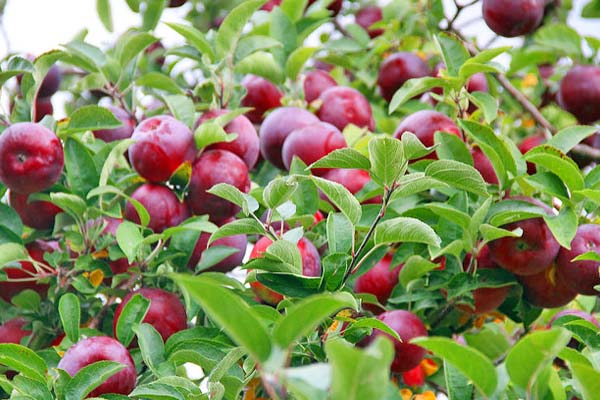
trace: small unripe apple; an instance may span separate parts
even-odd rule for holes
[[[184,306],[179,298],[174,294],[158,288],[143,288],[127,294],[119,305],[115,311],[115,315],[113,321],[113,330],[115,337],[118,320],[125,306],[136,293],[151,301],[150,305],[146,314],[142,322],[152,325],[157,331],[165,342],[171,335],[187,328],[187,315]]]
[[[58,364],[57,368],[62,369],[68,373],[71,377],[75,376],[78,371],[91,364],[100,361],[112,361],[121,363],[125,368],[114,374],[90,393],[88,397],[98,397],[108,393],[113,393],[126,395],[132,392],[136,385],[137,375],[134,363],[128,350],[119,342],[113,338],[102,336],[96,336],[81,340],[69,348]]]
[[[12,125],[0,135],[0,181],[10,189],[19,193],[28,194],[42,191],[47,189],[57,182],[62,173],[64,164],[64,153],[60,139],[53,132],[41,125],[33,123],[23,122]]]

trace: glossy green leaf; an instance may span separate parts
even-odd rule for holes
[[[571,243],[576,234],[578,225],[578,218],[574,210],[567,206],[563,206],[557,216],[545,216],[544,220],[556,239],[563,248],[570,249],[571,247]]]
[[[83,197],[85,197],[90,190],[98,186],[100,176],[95,163],[90,152],[79,140],[70,137],[66,139],[64,146],[64,159],[68,183],[73,192]]]
[[[559,150],[549,145],[542,145],[531,150],[525,155],[525,159],[552,172],[562,180],[571,192],[584,189],[584,182],[582,174],[577,165],[574,161]]]
[[[360,220],[362,212],[360,204],[352,194],[341,184],[318,177],[312,176],[311,179],[315,184],[325,195],[348,219],[355,226]]]
[[[285,67],[286,73],[287,78],[294,80],[297,78],[304,65],[310,58],[318,49],[314,47],[299,47],[291,53],[287,60]]]
[[[104,26],[109,32],[113,32],[113,26],[111,9],[110,0],[96,0],[96,9],[99,17],[101,21]]]
[[[145,323],[131,327],[131,329],[137,334],[138,343],[144,363],[149,367],[156,376],[161,376],[162,372],[159,367],[166,361],[164,343],[161,336],[155,328],[151,324]]]
[[[568,364],[575,381],[575,386],[582,395],[584,400],[595,400],[600,392],[600,372],[588,365],[573,362]]]
[[[482,196],[488,196],[486,184],[481,175],[475,168],[457,161],[449,160],[439,160],[431,163],[425,170],[425,175],[433,178],[461,190],[464,190]]]
[[[246,215],[257,210],[259,206],[257,201],[251,196],[247,194],[242,192],[234,186],[226,183],[219,183],[208,190],[206,192],[222,198],[231,202],[239,206]]]
[[[369,156],[371,164],[371,176],[375,181],[390,189],[394,184],[406,170],[408,166],[408,161],[405,157],[402,142],[397,139],[380,135],[371,139],[368,144],[369,152]]]
[[[114,116],[114,114],[107,108],[94,105],[88,105],[79,108],[70,115],[67,127],[64,131],[67,133],[83,132],[89,130],[112,129],[122,126],[122,122]]]
[[[142,14],[142,30],[147,31],[154,30],[157,26],[160,21],[161,16],[165,8],[168,4],[168,0],[145,0],[145,7]]]
[[[497,99],[488,93],[479,91],[474,92],[469,94],[470,100],[478,106],[482,110],[485,122],[489,124],[493,122],[497,117],[499,108],[498,104]]]
[[[140,32],[127,35],[122,43],[119,44],[116,56],[121,66],[125,67],[144,50],[148,48],[152,44],[156,42],[159,39],[145,32]]]
[[[39,382],[46,383],[46,378],[47,366],[45,361],[33,351],[27,347],[16,344],[8,343],[0,343],[0,364],[18,372],[29,378]]]
[[[440,78],[426,77],[421,78],[416,78],[410,79],[404,83],[402,87],[395,92],[389,105],[388,111],[390,114],[397,110],[398,108],[409,100],[418,95],[426,92],[436,87],[442,87],[446,85],[445,80]]]
[[[130,263],[134,262],[137,258],[139,248],[144,239],[142,233],[137,225],[128,221],[123,221],[117,228],[116,236],[117,242],[120,248],[127,257],[127,258]]]
[[[100,361],[87,365],[80,369],[69,383],[65,386],[65,400],[80,400],[86,397],[90,392],[103,383],[109,378],[126,367],[125,365],[114,361],[104,361]]]
[[[220,238],[242,234],[263,234],[266,232],[264,226],[259,222],[252,218],[245,218],[243,219],[238,219],[220,227],[212,234],[209,240],[209,245]]]
[[[269,183],[264,189],[263,194],[263,198],[266,206],[272,209],[276,208],[290,199],[293,194],[294,194],[298,187],[298,182],[291,182],[285,178],[277,178]]]
[[[215,41],[216,43],[216,56],[218,59],[222,59],[228,56],[232,56],[242,33],[244,27],[254,13],[261,5],[265,3],[265,0],[250,0],[242,3],[229,12],[221,24],[217,33]]]
[[[431,262],[417,255],[415,255],[408,258],[400,271],[399,282],[406,288],[408,287],[409,283],[415,280],[420,278],[429,272],[439,267],[439,264]]]
[[[597,128],[589,126],[581,126],[577,125],[568,127],[561,130],[552,137],[547,143],[547,144],[556,148],[566,153],[573,149],[578,144],[595,133]]]
[[[117,322],[115,331],[117,339],[125,346],[129,346],[135,335],[135,333],[132,328],[142,322],[150,306],[150,300],[139,294],[134,294],[128,301],[122,309]]]
[[[439,159],[446,159],[458,161],[471,166],[473,165],[473,159],[471,154],[464,141],[456,135],[439,131],[434,134],[434,141],[437,146],[436,149],[436,153]]]
[[[179,87],[175,81],[166,75],[162,73],[156,72],[149,72],[136,79],[135,84],[139,86],[160,90],[173,94],[183,94],[183,90]]]
[[[166,104],[169,110],[177,120],[181,121],[189,127],[193,126],[196,120],[195,115],[195,107],[192,99],[184,95],[167,95],[163,97]]]
[[[215,55],[212,46],[206,38],[204,34],[195,28],[187,25],[174,23],[166,23],[167,27],[168,26],[182,36],[193,46],[202,54],[207,55],[211,61],[214,61]]]
[[[384,221],[375,228],[374,241],[376,245],[382,244],[399,243],[422,243],[437,247],[441,244],[441,239],[429,225],[415,218],[399,217]]]
[[[371,164],[368,158],[363,155],[363,154],[352,148],[343,148],[341,149],[337,149],[323,157],[309,166],[308,169],[319,168],[336,168],[357,169],[368,170],[371,168]]]
[[[80,313],[80,304],[79,299],[74,293],[66,293],[59,299],[58,308],[59,314],[66,337],[68,337],[71,342],[76,343],[79,339],[79,329],[81,316]]]
[[[237,73],[244,74],[250,74],[257,75],[276,83],[281,83],[284,79],[284,72],[281,67],[273,57],[272,54],[265,51],[257,51],[236,62],[235,70]]]
[[[435,36],[436,43],[439,48],[448,72],[449,76],[456,77],[461,67],[470,57],[469,53],[460,39],[451,33],[442,32]]]

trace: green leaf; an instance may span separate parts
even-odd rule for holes
[[[447,82],[444,79],[431,77],[424,77],[420,78],[415,78],[407,80],[400,89],[396,91],[390,102],[388,111],[390,114],[397,110],[398,108],[409,100],[420,94],[424,93],[434,88],[447,86]]]
[[[266,249],[265,258],[275,261],[282,267],[282,271],[290,272],[298,275],[302,275],[302,257],[296,244],[283,240],[276,240]]]
[[[113,186],[108,185],[104,186],[100,186],[91,190],[88,194],[87,199],[92,198],[96,196],[102,195],[106,193],[111,193],[116,194],[124,198],[133,205],[140,219],[142,226],[147,226],[149,222],[150,217],[147,210],[145,208],[140,202],[128,196],[120,190]],[[52,192],[51,196],[55,194]],[[104,166],[103,169],[104,172]]]
[[[172,279],[177,283],[193,298],[200,304],[208,316],[219,326],[237,343],[245,348],[258,362],[265,362],[271,355],[271,344],[270,337],[255,310],[231,291],[214,283],[211,279],[203,276],[191,276],[172,274]]]
[[[98,361],[81,368],[65,387],[65,400],[80,400],[84,398],[97,387],[103,383],[109,378],[126,367],[125,365],[114,361]]]
[[[0,226],[6,227],[10,231],[20,238],[23,232],[23,224],[20,217],[17,213],[14,208],[4,203],[0,203]]]
[[[296,22],[301,19],[308,4],[308,0],[283,0],[280,6],[282,10],[289,18],[292,22]]]
[[[184,95],[167,95],[163,97],[166,104],[170,111],[176,119],[184,123],[189,127],[193,126],[195,122],[195,107],[193,101],[188,97]]]
[[[0,268],[10,263],[17,261],[23,260],[27,260],[29,256],[27,251],[24,246],[20,243],[4,243],[0,245]]]
[[[468,94],[470,100],[482,110],[485,122],[488,124],[492,123],[498,116],[498,103],[495,97],[494,97],[488,93],[479,91],[477,91]]]
[[[439,264],[434,263],[427,260],[417,255],[415,255],[408,258],[405,263],[400,272],[399,280],[402,285],[407,289],[409,283],[415,280],[420,278],[429,272],[439,267]]]
[[[173,23],[164,23],[185,38],[186,40],[202,54],[207,55],[211,62],[215,60],[215,55],[212,47],[202,32],[191,26],[181,24]]]
[[[549,330],[533,332],[524,337],[513,346],[506,358],[506,367],[512,382],[516,385],[524,389],[531,388],[539,375],[547,365],[548,366],[557,355],[567,344],[571,338],[571,334],[567,330],[560,328],[554,328]]]
[[[157,38],[145,32],[140,32],[138,33],[133,33],[126,36],[122,44],[118,45],[116,57],[119,61],[119,64],[124,68],[146,48],[157,41]]]
[[[332,314],[344,308],[351,308],[358,311],[358,306],[355,299],[350,293],[342,292],[328,294],[319,294],[306,298],[287,309],[287,314],[277,323],[273,329],[273,339],[281,348],[286,348],[292,345],[295,341],[312,332],[321,322]]]
[[[353,236],[354,229],[350,221],[341,213],[330,213],[327,218],[326,228],[327,240],[330,254],[339,253],[345,253],[349,252],[354,241],[354,234]]]
[[[295,80],[300,72],[304,65],[317,50],[317,47],[299,47],[292,52],[288,58],[286,62],[285,68],[287,79]]]
[[[14,390],[24,396],[23,398],[38,400],[53,400],[54,398],[49,390],[48,391],[47,385],[41,382],[27,378],[22,375],[17,375],[12,379],[12,383]],[[16,398],[15,393],[13,393],[11,397]]]
[[[257,51],[238,61],[235,66],[235,71],[240,74],[250,74],[257,75],[276,83],[281,83],[284,79],[284,73],[281,67],[273,57],[272,54],[264,51]]]
[[[46,376],[47,366],[45,361],[33,351],[27,347],[16,344],[8,343],[0,343],[0,364],[7,366],[10,369],[19,372],[29,378],[42,383],[46,384]]]
[[[597,128],[589,126],[572,126],[562,129],[547,142],[546,144],[554,147],[565,153],[569,152],[571,150],[578,144],[588,137],[594,134],[597,130]]]
[[[335,150],[312,164],[308,167],[309,169],[320,168],[337,168],[370,170],[371,166],[369,159],[355,149],[347,147]]]
[[[441,243],[441,239],[429,225],[415,218],[399,217],[381,222],[375,229],[374,239],[375,245],[405,242],[414,243],[424,243],[435,247],[439,247]]]
[[[411,174],[403,176],[398,182],[399,187],[394,191],[390,201],[394,201],[400,198],[406,197],[432,189],[441,190],[449,189],[448,185],[436,179],[426,176],[422,173],[411,173]]]
[[[248,234],[246,235],[257,234],[263,234],[266,232],[265,228],[261,223],[256,220],[252,218],[246,218],[242,219],[238,219],[220,227],[212,234],[210,238],[208,243],[209,245],[220,238],[242,234]]]
[[[348,219],[355,226],[360,220],[362,212],[360,204],[352,194],[342,185],[319,177],[311,176],[310,178],[315,184],[327,197]]]
[[[113,32],[113,26],[111,10],[110,0],[96,0],[96,9],[99,17],[101,21],[104,26],[109,32]]]
[[[408,166],[408,161],[404,155],[404,151],[402,143],[397,139],[378,135],[370,140],[368,145],[371,168],[370,172],[372,178],[383,186],[389,188],[393,187],[395,183],[406,170]]]
[[[162,374],[159,367],[166,361],[164,343],[161,336],[153,326],[147,323],[142,323],[131,328],[137,334],[138,342],[141,352],[142,358],[144,362],[152,371],[157,376],[161,376]]]
[[[255,211],[259,208],[258,202],[251,196],[247,194],[240,191],[239,189],[232,185],[224,183],[219,183],[210,188],[207,192],[216,196],[220,197],[233,203],[239,206],[246,215]]]
[[[577,165],[574,161],[559,150],[549,145],[541,145],[529,151],[525,156],[526,160],[544,168],[558,176],[572,192],[584,189],[584,182],[582,174]]]
[[[71,57],[71,59],[67,59],[69,62],[81,67],[86,71],[95,72],[100,72],[106,63],[106,54],[102,50],[97,47],[79,40],[74,40],[63,46],[67,49],[68,53]]]
[[[583,8],[581,12],[581,17],[586,18],[600,18],[600,0],[590,0]]]
[[[100,176],[95,163],[89,150],[80,142],[76,138],[68,137],[65,142],[64,148],[65,168],[69,185],[72,191],[80,196],[85,197],[90,190],[98,186]]]
[[[241,60],[253,53],[260,50],[264,50],[279,49],[283,47],[282,43],[275,39],[269,36],[259,35],[254,35],[242,38],[238,44],[235,55],[234,60],[236,63]]]
[[[109,109],[95,105],[88,105],[79,108],[72,113],[69,118],[65,133],[71,133],[82,132],[90,130],[113,129],[122,126],[122,122],[114,116],[114,115]]]
[[[106,186],[108,182],[110,175],[114,170],[119,163],[120,158],[122,157],[127,148],[136,141],[132,139],[124,139],[126,140],[119,141],[112,149],[106,159],[102,168],[98,185],[100,187]]]
[[[222,126],[215,120],[210,120],[201,124],[196,130],[194,134],[196,145],[198,149],[202,149],[212,144],[222,142],[230,142],[236,139],[238,134],[227,134]]]
[[[572,362],[568,364],[575,381],[575,386],[579,393],[583,396],[583,400],[594,400],[600,392],[600,372],[595,369],[591,366],[582,364],[580,363]]]
[[[220,26],[215,39],[216,45],[216,58],[220,60],[228,57],[232,57],[235,52],[237,44],[241,36],[244,27],[256,10],[265,3],[265,0],[249,0],[242,3],[229,12]]]
[[[578,225],[578,218],[575,212],[571,207],[563,206],[560,211],[558,216],[544,216],[544,220],[556,239],[563,248],[570,249],[571,247],[571,243],[576,234]]]
[[[51,202],[55,204],[64,211],[70,215],[77,220],[82,220],[87,208],[85,201],[80,197],[72,194],[60,192],[54,192],[50,194],[50,198]]]
[[[132,328],[142,322],[150,306],[150,300],[144,297],[138,293],[133,295],[124,306],[118,319],[115,331],[117,339],[125,346],[129,346],[135,335],[135,333]]]
[[[435,37],[435,41],[440,50],[448,72],[450,77],[455,77],[458,75],[460,68],[470,57],[470,55],[460,39],[453,34],[445,32],[441,32]]]
[[[436,151],[439,159],[446,159],[458,161],[471,166],[473,165],[473,159],[471,154],[464,141],[456,135],[439,131],[434,134],[434,141],[437,146]]]
[[[429,203],[423,206],[423,207],[428,209],[437,215],[442,217],[458,225],[465,230],[469,228],[470,224],[471,218],[468,214],[446,203]]]
[[[437,160],[428,165],[425,171],[425,175],[436,179],[458,189],[467,191],[478,195],[487,197],[489,195],[487,191],[486,184],[481,175],[475,168],[457,161],[449,160]]]
[[[80,315],[80,305],[79,298],[72,293],[65,293],[60,299],[58,306],[59,314],[65,335],[68,337],[71,342],[76,343],[79,339],[79,329],[81,316]]]
[[[290,199],[297,189],[299,184],[296,182],[292,182],[286,178],[278,178],[271,181],[265,188],[263,192],[263,197],[265,204],[268,208],[274,209],[281,205]]]
[[[179,87],[175,81],[166,75],[162,73],[156,72],[150,72],[143,75],[136,79],[135,84],[139,86],[155,89],[161,90],[173,94],[183,94],[183,90]]]
[[[325,351],[333,369],[332,373],[331,394],[332,399],[356,400],[369,399],[384,399],[389,379],[389,368],[394,356],[393,346],[389,338],[379,337],[365,349],[358,349],[342,339],[336,339],[328,340],[325,344]]]
[[[493,394],[498,384],[498,378],[495,367],[489,359],[481,353],[473,348],[464,346],[449,338],[437,337],[422,337],[411,340],[411,342],[425,348],[446,361],[451,364],[474,384],[479,389],[488,397]]]
[[[536,30],[534,37],[534,41],[538,44],[556,51],[562,54],[575,57],[576,58],[582,55],[581,43],[582,39],[576,30],[564,24],[555,23],[550,25],[545,25]]]
[[[451,364],[444,360],[443,364],[444,374],[447,390],[448,388],[448,400],[459,400],[471,397],[473,393],[473,388],[471,384],[469,384],[468,379],[456,368]]]
[[[139,248],[144,239],[139,227],[133,223],[128,221],[124,221],[117,227],[116,237],[119,247],[127,257],[129,263],[133,263],[137,258]]]
[[[155,29],[159,22],[164,9],[167,6],[168,0],[145,0],[145,7],[143,11],[142,18],[142,30],[149,31]]]

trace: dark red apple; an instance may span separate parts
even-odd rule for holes
[[[242,80],[242,84],[245,88],[247,92],[241,101],[241,105],[244,107],[250,107],[254,109],[247,112],[246,115],[253,123],[257,124],[262,122],[265,113],[270,110],[281,106],[281,98],[283,97],[283,93],[279,90],[275,84],[261,77],[253,75],[248,75]]]
[[[62,212],[62,209],[50,202],[38,200],[29,200],[29,194],[21,194],[10,190],[8,198],[9,204],[17,213],[25,225],[38,230],[52,229],[54,225],[56,215]]]
[[[543,270],[534,275],[524,276],[519,276],[518,278],[523,287],[523,296],[528,302],[536,306],[546,308],[554,308],[563,306],[567,304],[577,296],[577,292],[570,288],[566,283],[558,277],[556,265],[552,263]]]
[[[24,338],[32,334],[31,330],[24,330],[23,327],[27,322],[21,317],[17,317],[9,320],[0,325],[0,343],[6,343],[21,344],[23,338]]]
[[[542,95],[541,107],[545,106],[556,101],[557,93],[551,89],[551,84],[550,79],[555,73],[554,67],[550,64],[543,64],[538,67],[540,76],[542,79],[546,89]]]
[[[143,121],[135,128],[132,137],[136,142],[130,146],[128,151],[131,164],[139,175],[151,182],[163,182],[168,180],[183,163],[193,161],[197,150],[191,130],[183,123],[168,115],[149,117]]]
[[[117,119],[121,121],[123,125],[120,127],[112,129],[107,129],[92,131],[95,137],[106,142],[110,142],[125,139],[131,137],[137,121],[127,112],[121,108],[113,106],[108,106],[107,108]]]
[[[600,67],[593,65],[575,65],[564,77],[561,82],[557,97],[559,106],[572,114],[582,123],[587,124],[592,123],[600,119]]]
[[[414,338],[423,336],[427,336],[427,331],[424,325],[416,315],[408,311],[402,310],[395,310],[385,312],[379,315],[378,319],[386,324],[400,336],[402,343],[386,333],[374,328],[372,335],[365,341],[369,343],[379,336],[386,336],[393,342],[395,350],[395,356],[391,366],[391,370],[396,373],[401,373],[409,371],[418,366],[426,354],[426,350],[419,346],[408,343]]]
[[[505,285],[504,287],[494,288],[480,288],[473,291],[474,304],[474,308],[464,305],[460,306],[461,310],[475,314],[481,314],[491,312],[500,306],[504,301],[509,293],[510,287]],[[486,244],[479,252],[476,258],[478,270],[483,269],[494,269],[501,268],[495,264],[491,257],[489,248]],[[471,254],[467,254],[463,264],[463,268],[466,272],[471,261]]]
[[[418,366],[406,372],[402,372],[402,378],[405,384],[409,386],[414,387],[423,386],[425,383],[425,379],[426,377],[422,366],[418,364]]]
[[[365,185],[372,180],[368,171],[357,169],[331,169],[324,173],[322,177],[328,180],[341,184],[353,194],[355,194],[362,190]],[[363,201],[363,204],[378,204],[382,202],[382,196],[379,195]]]
[[[170,0],[169,3],[169,7],[173,8],[182,6],[184,4],[188,1],[186,0]]]
[[[599,293],[593,287],[600,284],[600,275],[599,271],[600,263],[591,260],[571,262],[571,260],[580,255],[591,251],[600,254],[600,225],[592,224],[583,224],[578,227],[577,232],[571,243],[571,250],[564,248],[560,249],[557,260],[557,279],[563,282],[578,293],[586,295],[596,295]]]
[[[42,284],[32,280],[19,282],[5,281],[0,282],[0,297],[6,301],[9,302],[12,297],[24,290],[29,289],[36,291],[42,296],[45,297],[48,288],[48,284]],[[45,270],[38,272],[32,263],[24,261],[20,263],[22,268],[8,267],[3,268],[3,271],[6,275],[8,279],[27,279],[47,277],[53,274]],[[39,239],[29,243],[25,246],[31,258],[38,262],[49,266],[44,259],[44,253],[51,253],[60,249],[59,243],[55,241],[46,241]]]
[[[346,142],[341,132],[334,126],[328,123],[322,122],[318,122],[295,130],[287,137],[282,148],[282,156],[285,167],[289,170],[294,156],[300,158],[306,165],[310,165],[333,151],[340,148],[346,147]],[[322,175],[328,169],[316,168],[311,171],[316,175]]]
[[[385,306],[389,297],[399,280],[399,274],[402,266],[400,265],[391,270],[392,255],[388,253],[368,271],[364,274],[358,277],[355,283],[355,293],[369,293],[377,297],[378,302]],[[376,314],[386,311],[371,304],[365,304],[362,306]]]
[[[113,321],[113,331],[116,338],[116,329],[118,320],[125,306],[135,294],[139,294],[150,301],[150,306],[142,322],[152,325],[158,332],[165,343],[171,335],[187,328],[187,317],[185,308],[180,299],[174,294],[158,288],[143,288],[127,294],[119,305],[115,311],[115,315]]]
[[[321,275],[321,266],[319,253],[315,246],[307,239],[302,237],[297,244],[302,258],[302,275],[309,277],[316,277]],[[258,281],[249,283],[255,294],[264,302],[272,305],[276,305],[283,299],[282,295],[268,288]],[[249,257],[250,259],[259,258],[264,254],[272,242],[268,237],[262,237],[254,246]]]
[[[329,88],[337,86],[337,82],[331,76],[327,71],[317,69],[307,72],[305,75],[303,85],[305,100],[310,103],[319,98],[322,93]]]
[[[519,146],[519,149],[522,154],[526,154],[530,150],[544,143],[546,138],[541,133],[536,135],[530,136],[524,139]],[[529,162],[527,162],[527,173],[531,175],[536,173],[536,164]]]
[[[383,34],[384,30],[380,28],[371,28],[372,25],[382,20],[383,16],[382,9],[377,6],[365,6],[357,11],[355,17],[357,24],[367,31],[370,37],[374,38]]]
[[[0,181],[10,189],[16,192],[27,194],[46,190],[58,181],[62,173],[64,164],[64,153],[60,140],[53,132],[41,125],[33,123],[24,122],[14,124],[4,131],[0,138]]]
[[[492,241],[489,245],[492,259],[503,268],[517,275],[525,276],[537,274],[546,269],[554,260],[558,253],[560,246],[550,231],[543,218],[532,218],[504,225],[502,228],[509,230],[520,228],[524,231],[521,237],[506,237]],[[525,197],[513,198],[515,199],[522,200],[538,206],[544,209],[548,215],[552,214],[551,209],[541,202],[535,199]]]
[[[223,142],[214,144],[207,147],[207,150],[219,149],[229,151],[235,154],[245,162],[249,169],[253,168],[258,160],[259,152],[259,138],[256,129],[247,117],[241,115],[236,117],[226,125],[225,124],[224,129],[227,133],[239,135],[233,142]],[[203,114],[196,123],[196,128],[202,123],[228,113],[228,110],[212,110]]]
[[[52,65],[45,76],[39,89],[37,95],[38,98],[47,98],[51,96],[59,90],[60,84],[62,80],[62,71],[58,65]]]
[[[271,112],[265,119],[261,125],[259,130],[260,150],[263,157],[272,164],[281,169],[285,168],[282,156],[282,147],[285,140],[292,131],[320,121],[318,118],[307,110],[295,107],[280,107]]]
[[[180,202],[176,195],[168,188],[163,185],[148,183],[142,185],[134,191],[131,197],[139,202],[145,207],[149,214],[150,218],[148,227],[155,232],[159,233],[170,227],[177,226],[191,215],[185,203]],[[125,211],[125,219],[140,224],[140,219],[138,213],[130,202],[128,202]]]
[[[35,109],[34,122],[38,122],[42,120],[45,116],[49,115],[53,115],[53,111],[54,111],[52,102],[50,97],[38,97],[35,101]]]
[[[498,185],[499,181],[492,164],[488,157],[484,154],[480,147],[475,145],[470,150],[473,159],[474,165],[473,163],[474,168],[478,170],[482,176],[485,181],[490,184]]]
[[[418,78],[429,76],[431,72],[428,64],[415,54],[407,52],[398,52],[386,58],[382,63],[380,67],[377,83],[383,98],[389,102],[397,90],[409,79]]]
[[[222,221],[235,215],[240,210],[238,206],[217,196],[207,193],[210,188],[219,183],[226,183],[234,186],[244,193],[248,193],[250,189],[250,180],[246,164],[237,155],[225,150],[211,150],[203,153],[194,163],[187,198],[187,202],[193,214],[198,215],[208,214],[213,222]]]
[[[134,363],[129,352],[123,345],[113,338],[102,336],[96,336],[81,340],[69,348],[58,364],[57,368],[65,370],[72,378],[80,370],[90,364],[100,361],[112,361],[120,363],[126,367],[113,375],[90,393],[88,397],[99,397],[107,393],[113,393],[126,395],[133,391],[136,385],[137,374]]]
[[[437,111],[425,110],[421,110],[406,117],[400,124],[394,133],[394,137],[401,139],[404,132],[410,132],[416,135],[417,137],[425,146],[430,147],[434,145],[434,135],[436,131],[440,131],[453,134],[462,139],[462,134],[460,130],[451,118]],[[435,152],[423,158],[432,159],[437,159]]]
[[[483,18],[488,27],[498,35],[506,37],[515,37],[531,33],[537,28],[542,20],[544,14],[545,0],[483,0],[482,7]]]
[[[243,259],[246,252],[248,241],[247,236],[242,234],[225,237],[217,240],[208,247],[208,241],[211,233],[203,232],[199,237],[188,263],[188,268],[194,270],[196,266],[201,259],[203,253],[207,248],[219,246],[224,246],[237,249],[238,251],[219,262],[210,268],[211,271],[228,272],[242,264]],[[222,226],[233,221],[233,219],[223,221]]]
[[[353,124],[359,127],[367,128],[372,131],[375,129],[375,125],[370,104],[364,95],[355,89],[349,87],[339,86],[335,86],[324,91],[319,98],[322,102],[317,114],[320,120],[331,124],[338,128],[341,132],[348,124]]]

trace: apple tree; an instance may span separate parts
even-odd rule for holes
[[[572,1],[516,0],[394,0],[383,2],[356,0],[125,0],[138,19],[108,47],[87,40],[85,30],[66,43],[41,54],[10,54],[1,61],[2,100],[11,106],[0,117],[0,398],[21,399],[411,399],[597,399],[600,379],[599,305],[600,267],[600,142],[596,124],[600,117],[600,37],[582,35],[567,23]],[[475,10],[481,27],[497,35],[486,45],[464,32],[464,13]],[[113,30],[112,0],[97,0],[95,12],[108,32]],[[580,18],[600,18],[600,2],[584,0]],[[497,37],[518,37],[513,46],[494,46]],[[158,34],[166,28],[178,39],[172,46]]]

